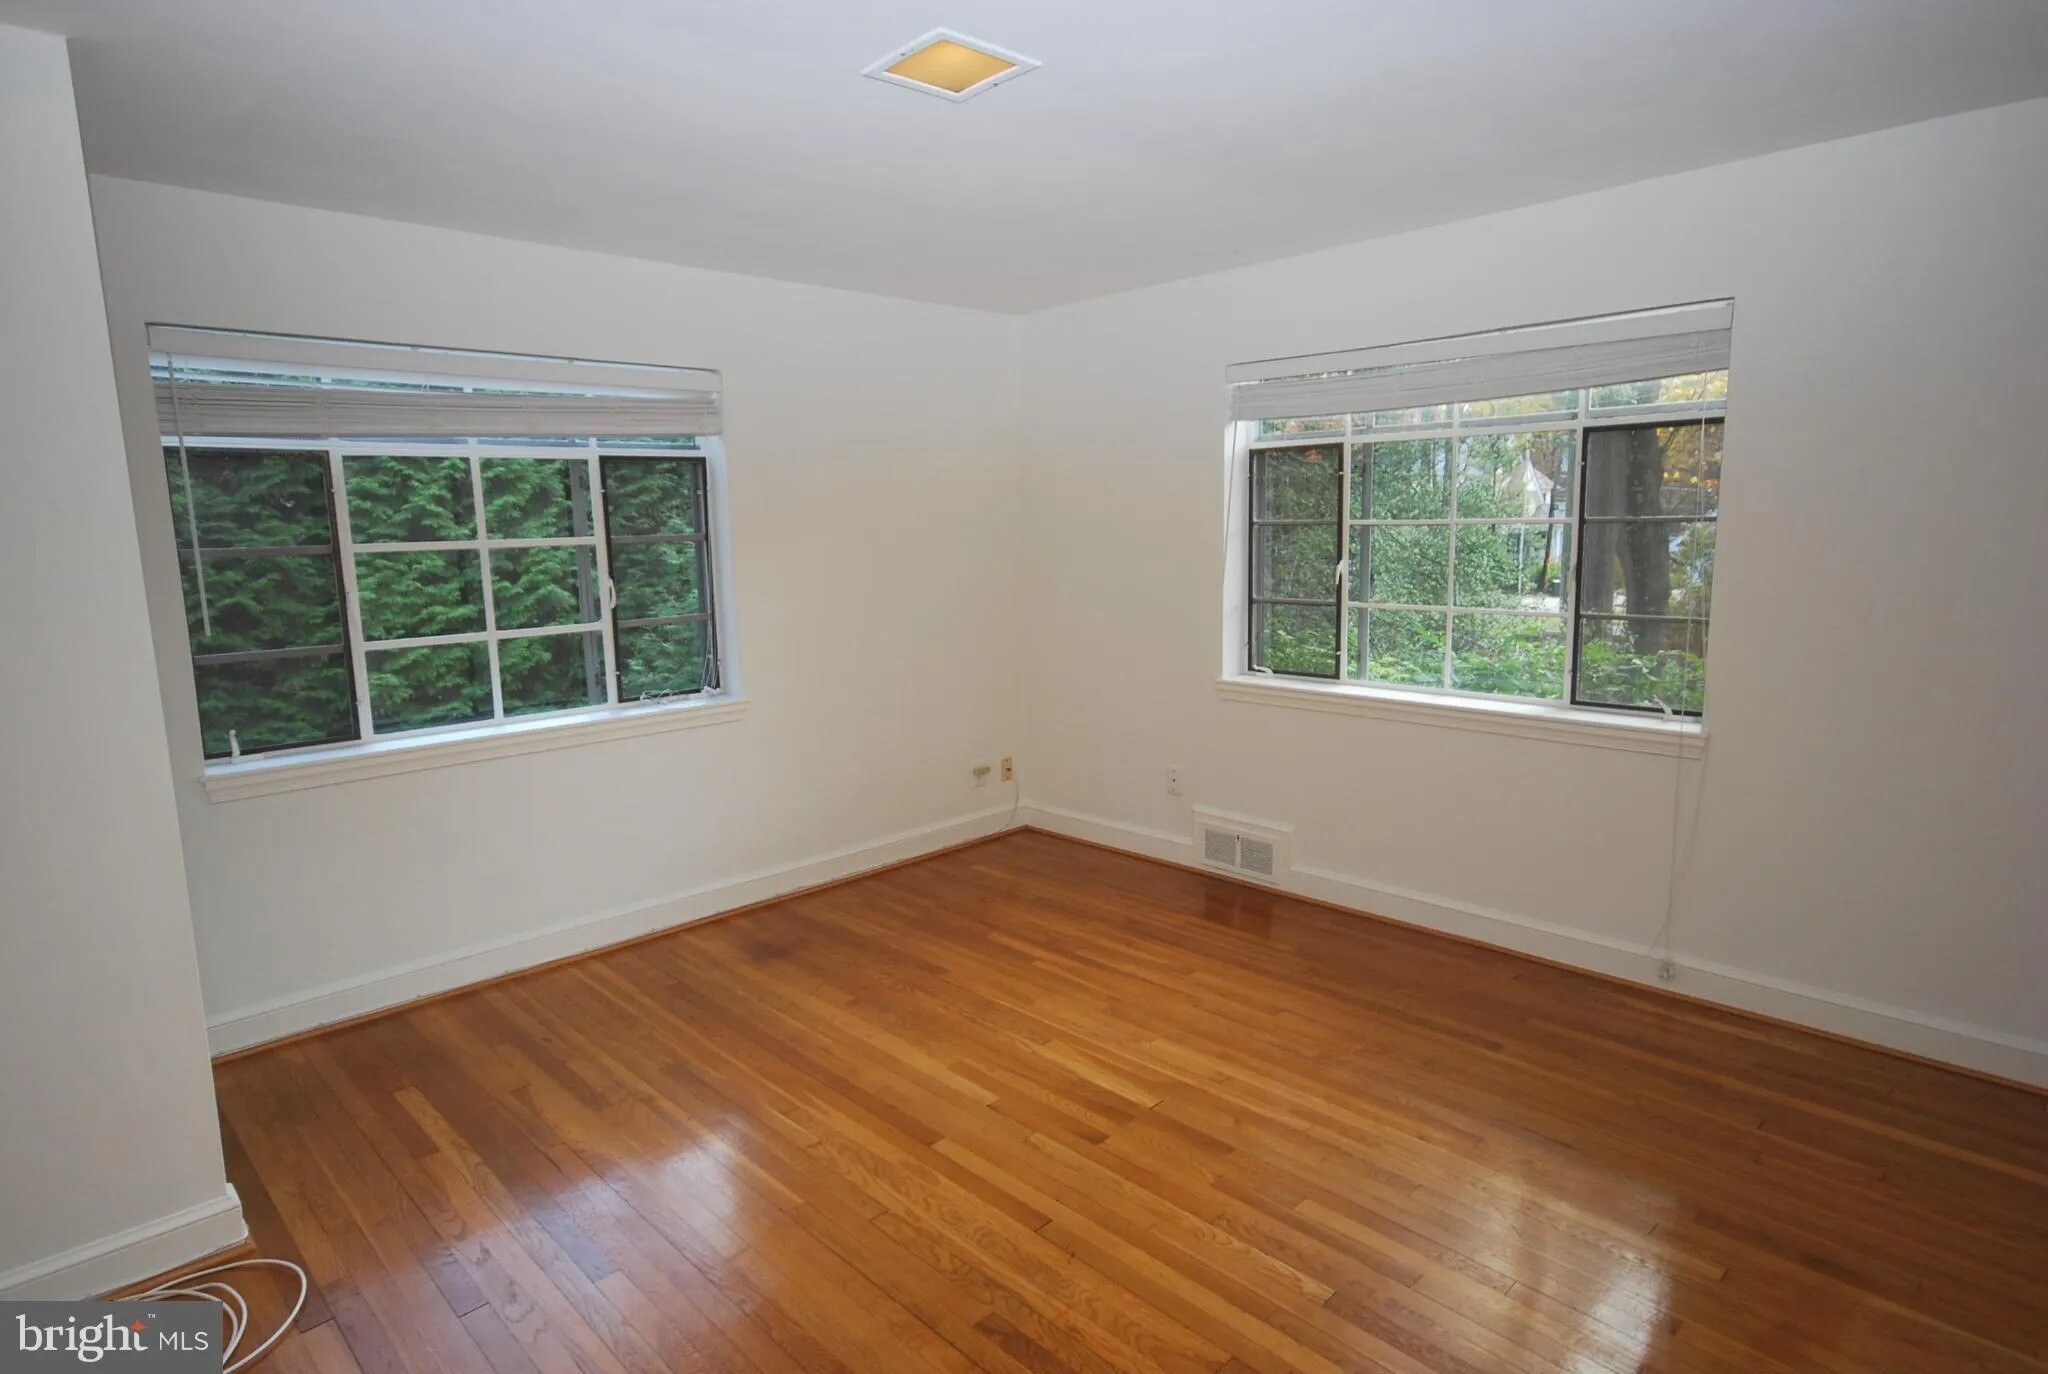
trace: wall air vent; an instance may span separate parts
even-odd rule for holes
[[[1194,814],[1195,829],[1204,863],[1208,866],[1271,883],[1286,866],[1285,856],[1290,833],[1289,828],[1222,813],[1197,810]]]
[[[1238,867],[1245,872],[1271,878],[1274,872],[1275,848],[1271,842],[1250,836],[1240,835]]]

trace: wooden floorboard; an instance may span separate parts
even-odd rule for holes
[[[2048,1371],[2048,1097],[1450,940],[1045,836],[1026,832],[220,1064],[216,1072],[230,1167],[261,1250],[309,1268],[313,1299],[269,1367],[294,1374],[616,1374],[676,1370],[795,1374],[1458,1372]]]

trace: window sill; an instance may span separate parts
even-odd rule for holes
[[[201,778],[209,799],[217,803],[450,766],[486,759],[527,754],[598,741],[624,738],[732,721],[747,713],[745,698],[712,697],[679,702],[616,707],[550,718],[457,729],[206,765]]]
[[[1690,720],[1674,722],[1658,716],[1519,701],[1500,701],[1344,684],[1255,676],[1226,676],[1217,681],[1221,699],[1329,713],[1366,716],[1597,747],[1697,759],[1704,757],[1706,733],[1703,724]]]

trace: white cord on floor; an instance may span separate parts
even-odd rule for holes
[[[131,1302],[170,1298],[214,1299],[222,1303],[227,1317],[227,1337],[223,1357],[225,1364],[222,1374],[236,1374],[266,1353],[292,1328],[304,1306],[310,1291],[309,1277],[301,1266],[289,1260],[260,1257],[237,1261],[186,1274],[169,1283],[118,1299]],[[273,1333],[252,1350],[237,1359],[235,1355],[250,1323],[248,1303],[233,1286],[223,1281],[192,1282],[237,1269],[260,1266],[290,1270],[299,1280],[299,1293],[291,1309]]]

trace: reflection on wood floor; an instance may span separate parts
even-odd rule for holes
[[[1022,832],[805,897],[232,1061],[217,1070],[231,1166],[262,1250],[304,1262],[316,1287],[297,1332],[267,1363],[272,1371],[887,1371],[892,1374],[1190,1371],[2025,1371],[2048,1366],[2048,1098],[1057,839]]]

